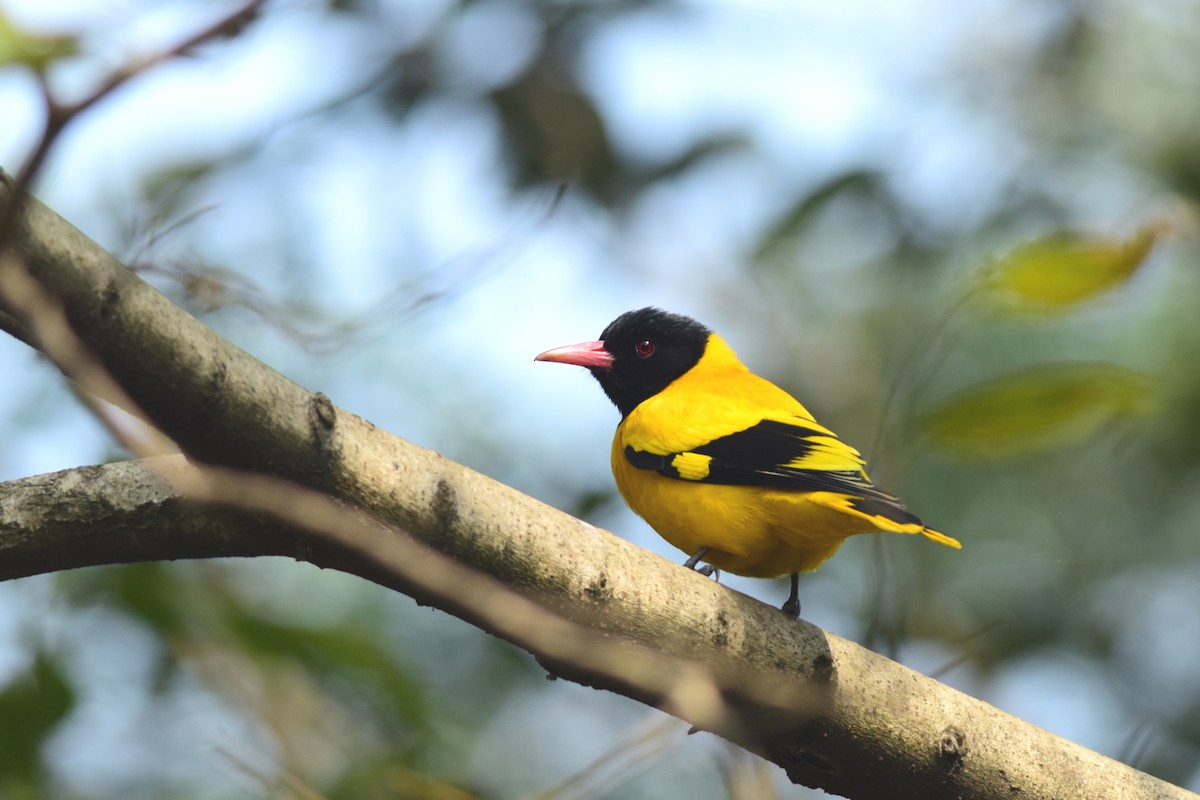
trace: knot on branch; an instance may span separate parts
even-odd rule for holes
[[[332,433],[336,425],[336,408],[328,397],[319,391],[309,395],[308,412],[310,430],[322,449],[327,449],[332,438]]]
[[[944,729],[939,740],[939,757],[950,773],[958,772],[962,769],[967,751],[966,734],[955,726],[951,725]]]

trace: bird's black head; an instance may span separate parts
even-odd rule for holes
[[[622,314],[605,328],[599,341],[558,348],[539,355],[538,360],[577,364],[588,368],[624,418],[640,403],[658,393],[697,364],[704,353],[711,331],[691,318],[648,307]]]

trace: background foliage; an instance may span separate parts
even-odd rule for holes
[[[138,79],[70,129],[36,183],[41,198],[226,336],[295,379],[382,426],[679,560],[619,503],[606,468],[614,412],[587,376],[530,362],[546,347],[594,337],[617,312],[649,303],[694,315],[722,332],[756,370],[778,381],[869,456],[876,479],[966,546],[957,554],[900,537],[856,540],[801,587],[806,617],[1060,734],[1192,789],[1200,789],[1200,629],[1200,427],[1200,340],[1194,211],[1200,176],[1197,9],[1171,0],[1074,2],[795,3],[298,0],[276,3],[244,34]],[[0,795],[7,797],[223,797],[722,796],[809,795],[750,759],[626,701],[545,679],[533,661],[451,618],[355,580],[286,561],[102,568],[0,585]],[[36,138],[41,118],[29,70],[43,70],[59,96],[78,96],[110,69],[170,44],[222,10],[215,3],[127,1],[120,4],[0,4],[0,163],[13,172]],[[15,340],[0,341],[0,477],[6,479],[119,457],[50,369]],[[732,578],[729,585],[778,605],[784,587]]]

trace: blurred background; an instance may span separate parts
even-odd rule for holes
[[[1192,790],[1200,790],[1200,278],[1194,220],[1200,173],[1200,6],[1172,0],[892,2],[276,0],[247,31],[140,76],[69,127],[34,184],[40,198],[237,345],[348,410],[672,559],[683,560],[621,504],[606,463],[617,414],[585,371],[532,362],[542,349],[595,337],[621,311],[652,304],[696,317],[722,333],[752,368],[785,387],[869,458],[875,480],[965,545],[960,553],[906,537],[858,537],[801,585],[804,617],[1049,730]],[[779,771],[655,711],[546,676],[528,656],[448,616],[361,581],[284,559],[97,568],[0,584],[0,796],[90,798],[381,797],[815,797]],[[170,46],[234,7],[204,0],[0,0],[0,167],[17,172],[45,121],[33,69],[42,69],[56,98],[84,97],[109,72]],[[0,480],[124,457],[45,363],[15,339],[0,338]],[[787,584],[726,577],[727,585],[778,606]]]

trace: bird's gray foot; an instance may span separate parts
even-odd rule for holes
[[[795,618],[799,618],[800,614],[801,606],[798,596],[798,573],[792,573],[790,576],[790,593],[788,598],[782,606],[782,610],[787,614]]]

